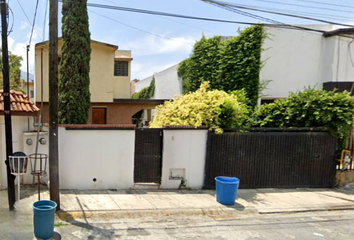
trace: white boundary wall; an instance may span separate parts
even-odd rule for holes
[[[134,172],[135,130],[67,130],[63,127],[59,127],[59,167],[60,189],[128,189],[134,186],[133,174]]]
[[[135,130],[68,130],[64,127],[59,127],[59,173],[60,189],[129,189],[134,188],[134,164],[135,142]],[[161,188],[166,189],[177,189],[183,182],[187,188],[199,189],[203,187],[207,136],[208,130],[196,130],[194,129],[188,130],[169,129],[164,131],[163,143],[162,170],[162,175]],[[24,126],[27,128],[27,118],[13,118],[13,129],[14,151],[22,151],[27,155],[35,153],[35,145],[37,136],[37,132],[26,132],[27,129],[22,129],[14,126]],[[38,152],[48,154],[49,138],[48,132],[40,132],[40,137],[45,139],[47,143],[38,145]],[[4,160],[6,155],[4,126],[2,123],[0,130],[0,144],[1,156]],[[6,171],[6,167],[4,161],[2,161],[1,168],[1,188],[7,188]],[[32,175],[30,175],[30,163],[28,163],[27,174],[21,177],[21,183],[28,184],[32,184]],[[48,176],[40,179],[48,185]],[[32,139],[32,145],[25,144],[27,139]],[[49,169],[47,165],[47,170],[49,175]]]
[[[164,130],[162,174],[161,188],[170,189],[174,189],[179,188],[183,178],[186,187],[198,189],[203,187],[205,163],[207,136],[208,130]]]
[[[27,117],[21,116],[12,116],[12,134],[13,148],[13,152],[22,151],[23,151],[23,132],[27,131],[28,129],[28,124]],[[5,162],[6,158],[6,146],[5,125],[4,116],[0,116],[0,156],[1,160],[0,169],[0,189],[8,188],[7,187],[7,171]],[[33,122],[33,117],[30,117],[30,121],[31,127]]]

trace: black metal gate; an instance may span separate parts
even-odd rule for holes
[[[335,173],[335,157],[336,139],[326,132],[270,132],[240,133],[231,132],[220,135],[209,133],[208,138],[205,174],[204,188],[215,188],[215,183],[214,178],[217,176],[234,176],[240,178],[240,188],[261,188],[272,187],[285,188],[308,187],[329,187],[333,185]]]
[[[158,129],[138,128],[135,132],[135,149],[134,172],[134,183],[160,183],[161,177],[162,155],[162,130]]]

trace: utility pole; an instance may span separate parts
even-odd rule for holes
[[[50,116],[49,133],[49,164],[50,186],[50,199],[57,203],[57,210],[60,210],[59,180],[58,148],[58,0],[51,0],[50,3],[49,28],[49,112]]]
[[[5,0],[1,0],[1,18],[2,52],[2,58],[3,64],[2,69],[3,77],[3,81],[4,109],[5,125],[6,147],[6,160],[5,162],[7,169],[8,198],[9,208],[10,211],[14,210],[15,198],[15,186],[14,182],[15,180],[15,176],[11,174],[11,171],[9,163],[9,156],[13,155],[12,138],[12,127],[11,120],[10,95],[9,72],[8,48],[7,37],[7,23],[6,19],[7,5]]]
[[[30,45],[27,45],[26,47],[26,51],[27,55],[26,53],[27,67],[27,96],[30,101],[29,85],[29,51]],[[27,117],[28,127],[28,133],[30,130],[30,119],[31,118]]]

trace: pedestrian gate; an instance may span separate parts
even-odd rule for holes
[[[134,171],[134,183],[160,183],[161,176],[162,156],[162,133],[163,133],[161,129],[156,129],[138,128],[135,132],[135,148]]]

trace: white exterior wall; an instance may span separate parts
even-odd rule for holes
[[[305,89],[304,87],[317,85],[317,87],[322,87],[321,74],[322,51],[324,42],[322,34],[304,31],[284,29],[269,28],[265,28],[267,36],[266,40],[264,42],[261,59],[264,64],[260,74],[260,81],[270,81],[266,89],[264,90],[262,95],[266,97],[279,98],[283,98],[287,97],[290,91],[294,92]]]
[[[113,131],[107,130],[69,130],[59,127],[59,167],[60,189],[128,189],[134,187],[133,171],[134,173],[134,164],[135,130],[117,130]],[[96,177],[96,181],[92,180]]]
[[[176,64],[176,65],[157,73],[136,83],[135,84],[135,92],[138,92],[142,89],[149,86],[151,81],[152,81],[153,77],[155,77],[155,93],[153,99],[173,99],[175,95],[181,95],[182,91],[182,84],[181,80],[178,76],[177,73],[177,69],[179,64]]]
[[[161,188],[171,189],[175,189],[179,187],[181,183],[181,180],[176,178],[179,176],[185,180],[186,187],[193,188],[202,188],[204,179],[205,158],[206,154],[207,134],[208,130],[164,130],[162,173]],[[174,176],[177,180],[169,180]]]
[[[23,132],[24,132],[28,130],[28,126],[27,117],[19,116],[12,116],[12,136],[13,148],[13,152],[22,151],[23,153],[23,136],[22,138]],[[1,116],[0,119],[0,155],[1,159],[0,168],[0,189],[8,188],[7,187],[7,173],[5,161],[6,159],[6,148],[5,125],[5,121],[3,116]],[[32,126],[33,120],[32,116],[31,118],[30,116],[30,126]]]
[[[149,87],[150,83],[152,80],[153,76],[151,76],[135,83],[135,92],[139,92],[140,91],[144,88]],[[155,82],[156,84],[156,81]]]
[[[36,148],[37,134],[36,130],[32,132],[24,132],[22,133],[23,145],[22,150],[27,156],[36,153]],[[42,137],[45,141],[44,145],[43,143],[38,142],[38,151],[37,153],[44,154],[49,154],[49,138],[48,131],[43,131],[45,132],[39,132],[38,139],[39,141]],[[23,176],[22,177],[22,183],[25,184],[32,184],[33,182],[33,175],[31,175],[31,171],[30,160],[28,157],[28,162],[27,173]],[[47,175],[42,177],[41,178],[41,182],[45,182],[48,186],[49,180],[49,158],[47,158],[47,164],[46,169]],[[31,145],[27,144],[27,143],[28,138],[32,141]],[[37,177],[35,177],[35,182],[37,182]]]
[[[323,82],[348,81],[354,81],[354,44],[351,38],[348,38],[335,36],[333,37],[326,38],[324,51],[322,61],[322,78]]]

